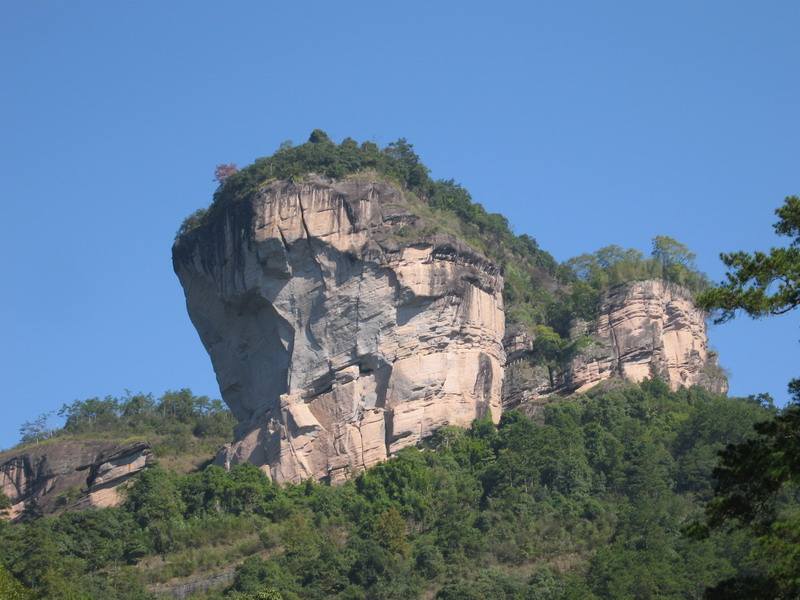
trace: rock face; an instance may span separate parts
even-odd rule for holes
[[[499,419],[504,362],[503,279],[494,264],[452,238],[425,234],[427,224],[409,210],[409,199],[389,183],[361,178],[335,182],[312,177],[304,183],[272,182],[252,197],[217,209],[206,224],[180,237],[173,248],[173,265],[185,292],[189,314],[211,358],[224,400],[238,419],[237,440],[220,454],[218,461],[227,465],[248,461],[261,466],[277,481],[297,481],[311,477],[338,481],[383,460],[447,424],[466,425],[483,414]]]
[[[705,314],[694,305],[690,293],[682,287],[659,280],[650,280],[621,285],[611,289],[602,300],[597,320],[592,324],[580,323],[574,326],[573,336],[588,335],[592,342],[562,369],[548,369],[541,365],[534,365],[524,359],[532,347],[532,340],[519,330],[507,336],[505,342],[509,360],[504,389],[504,406],[511,407],[526,403],[539,403],[549,394],[582,392],[613,377],[635,382],[654,376],[660,377],[674,389],[696,385],[721,393],[727,392],[727,380],[717,364],[717,355],[708,349]]]
[[[20,515],[26,508],[45,513],[67,506],[74,508],[115,506],[122,500],[118,490],[131,476],[146,467],[152,460],[152,452],[149,445],[143,442],[121,445],[113,442],[68,440],[51,442],[30,448],[20,452],[10,451],[0,455],[0,489],[11,501],[13,505],[7,517],[14,518]]]

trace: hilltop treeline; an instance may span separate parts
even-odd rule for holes
[[[103,398],[95,397],[64,404],[56,413],[63,421],[63,426],[51,428],[52,413],[46,413],[20,426],[20,447],[52,440],[79,438],[126,440],[132,438],[147,438],[162,455],[173,454],[194,454],[197,458],[211,454],[222,444],[232,439],[235,418],[220,400],[195,395],[188,389],[167,391],[157,399],[152,394],[128,393],[121,397],[107,396]]]

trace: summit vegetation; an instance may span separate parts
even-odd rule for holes
[[[195,395],[188,388],[166,392],[156,399],[152,394],[128,393],[119,397],[89,398],[65,404],[56,412],[63,422],[61,427],[49,427],[53,413],[44,414],[20,426],[20,444],[13,450],[18,452],[28,447],[70,440],[112,440],[121,442],[145,440],[152,444],[158,455],[172,467],[181,470],[189,470],[207,461],[219,447],[231,439],[236,420],[221,400]]]

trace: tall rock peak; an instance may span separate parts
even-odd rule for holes
[[[173,248],[173,265],[185,292],[189,314],[212,360],[223,397],[239,421],[236,440],[217,457],[225,465],[247,461],[262,466],[276,481],[298,481],[310,477],[340,480],[371,466],[447,424],[467,426],[474,419],[488,414],[496,421],[500,415],[504,354],[503,278],[495,264],[452,237],[431,234],[426,222],[410,209],[410,200],[399,188],[376,177],[358,176],[336,181],[309,175],[302,183],[273,180],[245,199],[219,206],[203,225],[180,236]]]

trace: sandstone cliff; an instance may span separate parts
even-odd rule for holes
[[[383,460],[447,424],[466,425],[483,414],[499,419],[504,362],[503,278],[493,264],[453,238],[431,235],[425,221],[412,213],[403,192],[388,183],[361,177],[338,182],[310,176],[304,183],[273,181],[248,198],[219,207],[205,224],[179,237],[173,249],[173,265],[185,292],[189,314],[212,360],[223,397],[239,421],[237,440],[217,457],[225,465],[247,461],[262,466],[276,481],[297,481],[311,477],[339,480]]]
[[[0,489],[11,501],[13,506],[6,516],[14,519],[27,509],[46,513],[62,508],[104,507],[117,505],[121,500],[119,489],[131,476],[146,467],[152,461],[152,453],[149,445],[143,442],[121,445],[114,442],[65,440],[49,442],[19,451],[10,451],[0,454]]]
[[[705,314],[693,304],[690,292],[679,286],[659,280],[634,282],[614,287],[605,294],[600,305],[598,318],[592,323],[577,323],[573,328],[572,337],[587,335],[589,344],[565,365],[548,368],[528,360],[534,341],[522,331],[512,330],[504,341],[509,359],[504,387],[503,407],[513,407],[525,403],[539,404],[551,393],[565,394],[584,391],[601,382],[615,377],[629,381],[638,382],[650,377],[660,377],[674,389],[696,385],[721,393],[727,392],[727,380],[717,364],[716,354],[709,350]]]

